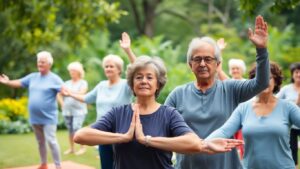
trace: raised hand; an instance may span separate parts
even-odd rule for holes
[[[216,139],[205,140],[205,147],[208,151],[207,152],[211,154],[227,152],[232,150],[234,148],[240,145],[242,145],[245,143],[241,140],[231,139],[218,138],[214,138]]]
[[[140,113],[139,106],[138,104],[134,104],[134,109],[136,117],[135,130],[135,137],[137,140],[139,142],[143,144],[145,140],[145,136],[143,132],[143,128],[140,120],[140,116],[139,111]]]
[[[257,48],[265,48],[267,47],[268,35],[268,29],[267,22],[264,21],[263,17],[259,15],[259,16],[256,17],[255,25],[255,29],[254,33],[250,27],[248,30],[248,36],[249,38],[256,47]]]
[[[225,49],[227,45],[227,44],[224,39],[225,38],[221,38],[217,40],[217,44],[219,47],[221,51]]]
[[[0,75],[0,83],[7,84],[9,81],[8,75],[7,77],[5,74],[1,74],[3,75]]]
[[[122,35],[120,42],[119,40],[121,48],[123,48],[125,50],[129,50],[131,45],[131,41],[129,35],[125,32],[123,32]]]

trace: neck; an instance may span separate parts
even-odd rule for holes
[[[265,104],[274,102],[276,99],[273,94],[274,93],[261,93],[257,98],[257,102],[260,103],[264,103]]]
[[[42,76],[46,75],[51,71],[46,71],[44,72],[40,72]]]
[[[72,78],[72,82],[76,82],[80,80],[80,78]]]
[[[146,114],[150,114],[154,112],[157,108],[159,105],[160,104],[156,102],[155,97],[156,96],[152,96],[150,97],[146,97],[140,98],[142,97],[137,97],[136,103],[139,104],[140,112],[140,114],[144,115]]]
[[[107,80],[109,80],[109,84],[110,86],[115,84],[119,82],[120,78],[120,76],[114,76],[116,77],[112,77]]]
[[[300,82],[294,82],[294,85],[296,89],[300,89]]]
[[[208,89],[212,87],[215,82],[215,79],[213,78],[211,79],[206,79],[208,80],[204,79],[206,80],[200,79],[202,80],[197,80],[195,83],[196,88],[204,92]]]

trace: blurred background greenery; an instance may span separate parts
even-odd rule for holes
[[[239,58],[244,60],[249,68],[255,60],[255,48],[247,38],[247,29],[254,26],[255,15],[261,14],[269,24],[269,41],[268,48],[271,60],[278,62],[283,67],[285,78],[285,84],[289,82],[289,64],[300,60],[300,36],[296,36],[300,34],[300,0],[270,0],[266,1],[258,0],[78,0],[63,1],[59,0],[46,0],[42,1],[34,0],[0,0],[0,73],[6,74],[13,80],[24,76],[31,72],[36,71],[36,53],[42,50],[48,50],[53,54],[54,62],[52,71],[58,74],[65,80],[69,79],[67,68],[68,62],[79,61],[83,63],[86,71],[86,79],[89,83],[89,89],[93,88],[98,82],[106,78],[100,65],[102,58],[108,54],[118,54],[128,63],[128,59],[120,47],[118,41],[122,32],[128,32],[132,39],[132,48],[137,55],[159,56],[164,60],[168,70],[168,81],[159,98],[159,102],[163,103],[169,92],[177,86],[193,80],[193,76],[186,63],[185,55],[189,41],[195,36],[210,36],[216,39],[223,37],[228,44],[223,53],[223,68],[228,73],[228,59],[233,58]],[[0,133],[26,133],[27,110],[20,109],[18,113],[13,113],[15,105],[22,105],[26,108],[26,101],[27,91],[23,89],[12,89],[0,84]],[[96,115],[94,105],[90,105],[86,124],[93,122]],[[63,127],[62,119],[59,126]],[[6,108],[6,102],[10,103]]]

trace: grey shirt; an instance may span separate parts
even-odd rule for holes
[[[170,93],[166,100],[165,104],[176,108],[181,114],[186,122],[200,138],[205,138],[215,130],[222,126],[229,117],[238,104],[251,98],[267,87],[269,83],[269,63],[268,54],[266,49],[257,49],[257,59],[256,57],[257,67],[256,78],[244,81],[234,80],[230,80],[222,81],[216,80],[212,87],[205,92],[200,91],[195,87],[194,82],[191,82],[176,88]],[[237,169],[242,169],[236,149],[234,151],[227,153],[213,155],[199,154],[189,155],[177,154],[177,159],[176,168],[181,169]]]

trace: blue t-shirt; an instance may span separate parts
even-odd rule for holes
[[[109,82],[108,80],[102,81],[91,91],[86,94],[84,98],[84,101],[89,104],[94,103],[96,103],[97,119],[98,120],[105,114],[113,107],[129,104],[131,101],[132,96],[132,92],[125,79],[121,79],[118,83],[111,86],[109,86]]]
[[[253,100],[240,104],[223,126],[214,132],[205,139],[216,138],[230,138],[234,133],[240,129],[242,129],[243,136],[245,143],[245,152],[243,162],[244,169],[295,169],[295,165],[292,158],[289,142],[291,125],[294,124],[300,128],[300,109],[296,105],[285,100],[278,99],[278,101],[271,113],[265,116],[260,116],[255,113],[253,109]]]
[[[62,79],[57,75],[51,72],[45,75],[41,75],[39,72],[35,72],[28,75],[20,79],[22,87],[29,89],[29,101],[28,106],[30,114],[30,118],[29,120],[31,124],[57,124],[57,120],[58,114],[56,97],[58,92],[60,92],[61,87],[63,83]]]
[[[115,158],[114,161],[116,169],[173,169],[171,160],[172,152],[158,149],[151,147],[147,147],[139,143],[135,140],[128,143],[116,144],[113,145]],[[176,109],[166,106],[162,105],[157,111],[151,114],[147,115],[140,115],[141,122],[143,127],[143,131],[145,135],[150,135],[154,137],[173,137],[183,135],[189,132],[192,132]],[[91,127],[100,130],[115,133],[126,133],[128,130],[132,119],[133,111],[130,104],[114,108],[103,116],[101,119],[94,123]]]

